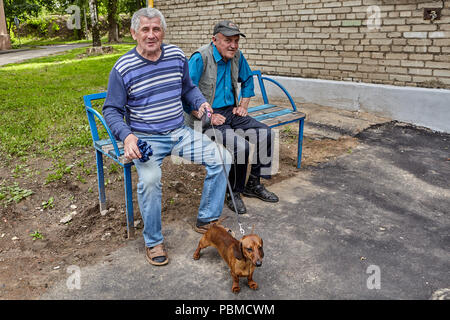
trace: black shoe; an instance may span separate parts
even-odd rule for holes
[[[246,185],[242,194],[247,197],[255,197],[267,202],[278,202],[279,198],[273,193],[267,190],[262,184],[259,184],[254,186],[250,186]]]
[[[233,193],[234,197],[234,201],[236,204],[238,214],[245,214],[247,211],[244,203],[240,196],[240,193],[236,192],[237,193]],[[230,194],[227,193],[226,196],[225,201],[227,205],[230,209],[231,210],[235,212],[235,211],[232,199]]]

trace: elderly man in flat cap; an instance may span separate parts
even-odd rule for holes
[[[211,120],[214,130],[203,128],[203,132],[211,136],[214,132],[218,141],[224,144],[234,157],[234,161],[229,174],[229,178],[232,189],[236,206],[235,208],[229,192],[227,191],[225,202],[230,209],[244,215],[247,211],[241,196],[255,197],[268,202],[278,202],[278,197],[273,193],[268,191],[261,182],[260,178],[269,179],[272,160],[272,139],[273,135],[269,127],[249,116],[247,110],[251,97],[255,95],[252,72],[243,54],[239,49],[240,36],[245,37],[237,25],[230,21],[221,21],[215,25],[212,38],[212,42],[199,48],[191,57],[189,61],[189,70],[192,81],[198,87],[214,110]],[[254,154],[249,177],[246,184],[247,169],[249,162],[249,141],[256,144],[256,149]],[[184,108],[187,113],[186,121],[192,128],[198,115],[197,111],[189,109],[185,104]],[[242,100],[238,101],[238,82],[241,83]]]

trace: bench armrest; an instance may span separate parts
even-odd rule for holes
[[[262,76],[261,71],[259,70],[254,70],[252,73],[253,76],[257,76],[258,82],[262,96],[264,103],[265,104],[269,104],[269,103],[264,83],[265,79],[266,80],[273,83],[279,87],[285,94],[289,100],[291,104],[293,111],[297,111],[297,108],[295,103],[293,99],[287,90],[277,81],[273,79],[266,77]],[[238,101],[240,101],[242,96],[242,90],[240,90],[238,98]]]
[[[88,119],[91,131],[93,142],[95,148],[95,142],[100,140],[96,123],[95,118],[97,118],[106,130],[110,140],[115,152],[117,158],[118,160],[121,154],[115,138],[102,115],[92,107],[92,101],[95,100],[104,99],[106,96],[106,91],[101,93],[93,94],[84,96],[83,98]]]
[[[289,93],[280,83],[273,79],[267,77],[261,76],[261,80],[266,80],[275,84],[276,85],[285,93],[289,100],[293,109],[293,111],[297,111],[297,109],[295,103],[293,99]]]
[[[96,126],[95,117],[99,120],[106,130],[112,145],[113,145],[117,159],[120,157],[120,152],[115,138],[106,123],[102,115],[101,115],[94,109],[89,107],[85,107],[87,112],[93,140],[93,142],[95,142],[99,140],[98,131]]]

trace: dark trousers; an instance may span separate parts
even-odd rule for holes
[[[273,135],[270,128],[266,125],[249,116],[243,117],[232,114],[233,106],[219,108],[215,108],[214,113],[223,115],[226,119],[225,123],[219,126],[215,126],[213,131],[211,127],[204,129],[204,133],[208,135],[212,140],[215,132],[217,142],[223,144],[233,156],[233,163],[230,170],[229,177],[230,183],[234,192],[242,193],[244,190],[249,159],[250,149],[250,143],[255,146],[252,162],[250,174],[256,177],[261,177],[267,179],[271,179],[270,170],[272,159],[272,153]]]

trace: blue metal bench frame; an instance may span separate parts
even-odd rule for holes
[[[96,157],[100,211],[106,210],[107,206],[104,181],[103,160],[104,155],[110,158],[122,167],[124,171],[124,183],[126,207],[127,226],[128,238],[134,238],[134,222],[131,169],[134,163],[123,156],[123,146],[122,142],[117,142],[101,114],[92,107],[92,101],[106,99],[106,92],[102,92],[94,94],[86,95],[83,98],[93,140],[93,145],[96,151]],[[263,77],[260,71],[253,71],[253,76],[257,76],[264,103],[263,105],[251,107],[248,110],[250,115],[272,128],[299,121],[297,168],[301,168],[301,163],[303,136],[303,130],[305,114],[298,111],[294,101],[286,89],[281,84],[274,80],[267,77]],[[286,108],[270,104],[269,103],[263,80],[272,82],[280,88],[286,95],[290,102],[291,106]],[[105,129],[106,129],[109,139],[100,140],[98,131],[96,118]]]
[[[106,98],[106,92],[91,94],[83,97],[85,107],[91,131],[93,141],[93,145],[96,150],[97,175],[98,181],[99,202],[100,212],[107,209],[104,181],[103,160],[103,155],[108,156],[122,167],[124,171],[124,182],[126,206],[127,228],[128,238],[134,238],[134,217],[133,210],[132,189],[131,168],[134,163],[126,159],[123,155],[123,149],[114,137],[101,114],[92,107],[92,101]],[[97,128],[97,123],[95,117],[103,125],[109,137],[109,139],[100,140]]]

